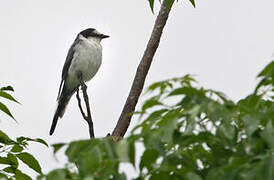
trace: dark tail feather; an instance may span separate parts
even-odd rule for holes
[[[53,120],[50,131],[50,135],[52,135],[56,127],[59,116],[56,110],[56,114],[55,112]]]
[[[64,114],[66,107],[71,97],[75,91],[73,91],[69,93],[63,92],[65,90],[63,90],[58,101],[58,106],[54,115],[53,120],[50,131],[50,135],[52,135],[53,134],[56,127],[57,123],[59,117],[62,118]]]

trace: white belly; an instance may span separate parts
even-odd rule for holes
[[[81,83],[79,79],[79,74],[81,74],[82,81],[86,82],[87,81],[91,80],[97,72],[101,64],[102,58],[102,48],[99,42],[90,41],[86,39],[74,47],[75,52],[69,68],[68,70],[67,85],[69,88],[73,88],[77,86]]]

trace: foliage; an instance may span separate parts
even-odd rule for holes
[[[8,92],[13,92],[14,90],[11,86],[8,86],[0,88],[0,97],[1,97],[8,100],[18,103],[20,103]],[[6,105],[1,102],[0,103],[0,111],[4,112],[6,114],[15,120],[9,109],[8,109]]]
[[[15,139],[17,140],[13,140],[9,137],[4,132],[0,130],[0,179],[8,179],[13,180],[11,179],[26,180],[31,180],[31,177],[24,173],[19,169],[19,160],[30,168],[37,172],[37,173],[42,174],[42,171],[40,166],[37,160],[30,153],[26,152],[27,147],[29,142],[37,142],[45,145],[48,146],[46,142],[43,140],[38,138],[34,139],[26,137],[19,137]],[[6,86],[8,87],[2,87],[0,90],[0,96],[6,99],[10,100],[14,102],[19,103],[18,101],[13,98],[14,97],[7,92],[10,91],[14,91],[12,87],[10,86]],[[0,102],[0,110],[2,111],[14,119],[14,118],[7,106]]]
[[[274,145],[273,141],[274,135],[274,106],[273,102],[274,86],[274,62],[270,62],[258,76],[260,80],[253,93],[237,102],[230,101],[223,93],[209,89],[205,89],[198,86],[196,81],[189,75],[157,82],[149,86],[146,93],[151,96],[144,103],[140,111],[134,114],[140,117],[141,123],[132,130],[129,136],[118,143],[114,143],[110,137],[87,140],[74,141],[68,144],[60,143],[53,145],[54,153],[65,147],[65,154],[69,161],[64,168],[56,169],[44,175],[39,163],[30,153],[26,152],[26,148],[29,142],[38,142],[47,146],[46,142],[41,139],[35,139],[24,137],[19,137],[12,141],[4,132],[0,131],[0,179],[32,179],[28,175],[22,172],[19,168],[20,161],[39,174],[38,179],[57,180],[108,179],[127,179],[126,171],[121,170],[121,164],[126,163],[136,169],[136,180],[143,179],[198,179],[273,179],[274,165]],[[1,97],[17,102],[10,94],[1,93]],[[143,151],[141,156],[137,156],[136,147],[143,145]],[[13,89],[9,86],[0,89],[4,92]]]
[[[253,93],[237,102],[230,101],[223,93],[209,89],[198,87],[197,82],[189,75],[179,78],[175,78],[154,83],[148,87],[147,93],[150,93],[150,98],[144,102],[140,112],[137,112],[142,122],[134,128],[128,137],[115,144],[108,138],[76,141],[68,144],[58,144],[53,147],[57,153],[61,147],[66,147],[65,153],[68,158],[70,166],[52,171],[47,175],[39,177],[51,180],[58,179],[127,179],[125,172],[120,169],[121,163],[128,163],[137,170],[136,179],[192,179],[196,180],[207,179],[273,179],[274,165],[274,125],[274,105],[273,101],[274,83],[274,62],[270,62],[258,76],[260,80]],[[136,156],[136,146],[142,144],[144,148],[141,158]],[[70,164],[75,164],[76,168],[72,168]]]
[[[126,172],[120,168],[124,162],[136,169],[136,180],[146,179],[153,180],[170,179],[197,180],[206,179],[210,180],[221,179],[274,179],[274,84],[274,63],[272,60],[258,76],[260,80],[253,93],[235,103],[229,99],[221,92],[200,87],[192,76],[188,75],[157,82],[149,86],[147,92],[151,96],[144,103],[139,112],[134,113],[142,121],[131,131],[129,136],[115,144],[110,137],[76,141],[68,143],[60,143],[52,145],[55,155],[60,149],[65,148],[65,154],[68,159],[67,165],[63,168],[53,170],[47,174],[43,174],[39,163],[31,154],[26,151],[29,142],[37,142],[48,146],[44,140],[24,137],[19,137],[13,140],[0,129],[0,179],[11,179],[28,180],[32,178],[19,169],[19,161],[40,174],[36,179],[57,180],[85,180],[108,179],[127,179]],[[15,90],[10,86],[0,88],[0,97],[18,103],[10,93]],[[14,117],[6,105],[0,102],[0,110],[14,119]],[[136,146],[143,146],[142,156],[136,156]],[[168,9],[172,6],[175,0],[164,0]],[[153,13],[154,5],[154,0],[149,0],[149,4]],[[195,0],[189,0],[194,7],[195,7]]]

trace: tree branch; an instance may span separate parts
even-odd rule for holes
[[[78,101],[78,105],[81,113],[83,117],[86,121],[88,123],[89,129],[90,138],[94,138],[94,133],[93,122],[92,120],[90,108],[88,95],[87,92],[87,86],[83,83],[82,82],[81,87],[86,107],[87,114],[86,116],[82,108],[81,104],[81,100],[79,94],[79,89],[77,89],[76,97]]]
[[[122,112],[115,128],[113,132],[112,133],[113,140],[116,141],[122,138],[126,132],[130,123],[131,119],[131,117],[130,113],[134,112],[137,103],[140,95],[143,89],[144,84],[145,80],[146,77],[150,67],[154,56],[159,44],[162,33],[162,32],[167,21],[170,10],[170,8],[168,11],[164,2],[162,2],[161,8],[155,22],[153,30],[145,51],[137,70],[131,89],[128,97],[125,104]]]

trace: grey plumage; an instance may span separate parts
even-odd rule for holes
[[[74,48],[77,43],[79,43],[80,39],[79,40],[78,35],[74,42],[71,46],[68,52],[65,63],[64,64],[62,72],[62,77],[59,89],[57,98],[58,104],[57,108],[55,112],[53,120],[50,131],[50,135],[52,135],[56,127],[57,123],[59,117],[62,118],[64,114],[65,109],[71,97],[74,93],[74,90],[70,91],[66,88],[65,79],[66,79],[68,74],[68,70],[70,66],[75,51]]]
[[[65,87],[65,86],[64,84],[62,92],[59,98],[58,99],[58,105],[56,110],[54,116],[51,127],[50,131],[50,135],[52,135],[54,131],[57,124],[58,118],[62,118],[64,114],[65,110],[66,107],[72,95],[73,95],[77,88],[71,91],[67,91]]]
[[[62,78],[59,89],[58,94],[57,100],[59,98],[61,89],[64,82],[67,77],[68,73],[68,70],[70,66],[71,62],[72,61],[75,50],[74,48],[76,45],[77,44],[81,41],[78,37],[78,35],[74,42],[71,46],[68,52],[68,55],[67,55],[65,63],[63,67],[62,74]]]
[[[109,37],[100,33],[95,29],[89,28],[79,33],[76,38],[74,42],[71,46],[68,52],[63,68],[62,73],[62,77],[58,93],[57,102],[58,100],[58,105],[54,115],[53,120],[50,131],[50,135],[52,135],[54,131],[57,124],[58,118],[62,118],[64,114],[67,105],[69,101],[72,96],[76,91],[82,82],[90,80],[96,73],[100,66],[101,62],[101,57],[102,49],[100,43],[101,39]]]

